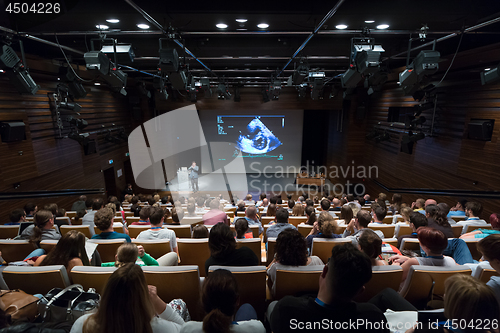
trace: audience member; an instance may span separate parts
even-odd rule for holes
[[[71,211],[85,211],[86,209],[86,203],[87,198],[85,195],[81,195],[77,201],[73,203],[72,208],[71,206]]]
[[[314,207],[310,206],[307,206],[305,209],[305,214],[307,218],[307,220],[305,224],[310,225],[314,225],[314,224],[316,221],[316,215]]]
[[[371,198],[369,194],[366,194],[364,195],[365,203],[366,204],[368,205],[371,204]]]
[[[236,238],[238,239],[253,238],[253,234],[251,230],[249,230],[249,224],[246,218],[238,218],[235,223]]]
[[[139,220],[140,221],[131,223],[131,225],[150,225],[150,211],[152,207],[143,207],[139,213]]]
[[[250,206],[246,208],[245,213],[245,218],[247,221],[249,225],[258,225],[259,227],[259,234],[262,234],[263,230],[264,230],[257,214],[258,214],[258,209],[254,206]]]
[[[380,266],[387,265],[386,261],[380,259],[382,252],[382,239],[372,230],[366,228],[361,235],[358,240],[359,249],[369,257],[373,266]]]
[[[273,217],[276,216],[276,210],[277,208],[275,204],[270,204],[269,206],[268,204],[267,212],[266,210],[265,216],[269,217]]]
[[[454,238],[453,230],[447,219],[446,215],[440,211],[437,205],[430,204],[432,205],[427,205],[425,209],[426,213],[426,217],[428,221],[428,226],[435,229],[439,230],[443,232],[447,238]]]
[[[307,248],[311,251],[314,238],[339,238],[342,236],[337,234],[336,233],[338,229],[337,224],[331,215],[327,212],[321,212],[318,217],[318,219],[315,223],[311,231],[306,238]]]
[[[389,208],[390,211],[394,214],[396,214],[400,212],[402,201],[402,195],[397,193],[394,193],[392,197],[392,203]]]
[[[449,216],[448,216],[450,209],[449,205],[445,203],[439,203],[437,206],[441,214],[445,216],[447,220],[450,225],[456,225],[456,221],[455,221]]]
[[[159,266],[159,262],[145,252],[142,245],[138,245],[131,243],[123,243],[117,250],[115,257],[115,262],[109,262],[101,264],[102,267],[120,267],[125,265],[128,263],[132,263],[136,264],[140,266]]]
[[[339,198],[334,198],[332,201],[332,208],[329,210],[336,211],[341,211],[341,206],[342,208],[343,204],[341,204],[341,200],[337,199]]]
[[[422,214],[425,215],[425,211],[424,209],[425,203],[425,199],[421,198],[419,198],[414,202],[413,202],[411,207],[413,210]]]
[[[455,216],[466,216],[465,212],[465,208],[467,203],[467,200],[463,199],[461,200],[459,200],[454,207],[452,207],[447,215],[448,217]]]
[[[164,213],[163,209],[159,208],[153,208],[150,217],[150,222],[151,228],[147,230],[142,231],[137,237],[138,240],[150,240],[165,239],[169,240],[170,244],[171,251],[178,253],[177,241],[176,235],[174,231],[170,230],[166,227],[162,227],[164,222]]]
[[[295,229],[297,228],[293,225],[288,223],[289,214],[287,210],[281,207],[277,209],[276,216],[276,223],[270,226],[266,232],[266,234],[267,238],[271,238],[278,237],[279,233],[284,230],[290,228]]]
[[[240,200],[237,204],[237,208],[236,211],[239,211],[244,212],[245,210],[245,205],[244,201]]]
[[[462,233],[465,233],[467,229],[467,226],[471,225],[475,225],[480,226],[487,225],[487,222],[484,220],[479,218],[482,212],[482,206],[479,202],[475,202],[471,201],[466,203],[465,213],[467,217],[468,218],[464,221],[457,222],[457,225],[462,225],[463,227]]]
[[[293,208],[292,213],[293,216],[304,216],[304,206],[300,203],[296,203]]]
[[[360,210],[356,216],[356,218],[352,220],[347,226],[344,232],[342,237],[346,238],[351,239],[353,245],[357,247],[358,245],[357,241],[364,229],[367,228],[371,220],[371,216],[369,212],[365,210]],[[383,232],[379,230],[374,231],[381,239],[385,238]]]
[[[492,229],[477,229],[471,232],[462,235],[460,238],[464,239],[467,238],[484,238],[490,236],[488,235],[496,234],[500,234],[500,214],[496,213],[492,213],[494,214],[491,214],[489,220],[490,224],[492,227]]]
[[[491,266],[496,272],[499,276],[492,276],[487,284],[494,292],[499,303],[500,303],[500,234],[493,234],[495,235],[490,235],[485,238],[480,240],[477,245],[477,249],[481,252],[484,260],[488,261]]]
[[[290,201],[289,199],[287,203],[288,205],[288,211],[289,213],[293,213],[293,209],[295,205],[295,201],[290,199]]]
[[[398,236],[397,248],[401,247],[402,240],[405,238],[418,238],[417,233],[418,228],[423,227],[428,225],[428,219],[424,216],[421,214],[417,212],[411,211],[411,208],[409,208],[411,212],[409,216],[409,225],[412,230],[412,233],[408,235],[402,235]]]
[[[10,213],[9,218],[10,222],[9,223],[5,223],[5,225],[20,225],[21,222],[26,222],[26,213],[24,209],[15,209]]]
[[[387,214],[387,210],[381,206],[379,205],[377,205],[373,210],[373,223],[376,224],[383,224],[383,221]]]
[[[227,216],[225,212],[224,212],[219,209],[220,203],[219,199],[214,199],[210,201],[210,211],[204,214],[202,218],[205,225],[215,225],[220,222],[224,223],[229,226],[229,221]]]
[[[173,224],[178,225],[180,225],[180,223],[184,217],[184,212],[180,205],[172,207],[171,213],[172,217]]]
[[[28,203],[24,206],[24,210],[26,214],[26,217],[33,217],[36,212],[37,212],[38,206],[31,202],[29,203]],[[82,210],[85,211],[85,209]]]
[[[208,238],[209,236],[209,232],[206,226],[202,224],[197,224],[193,229],[192,238]]]
[[[244,203],[247,205],[255,205],[255,201],[254,201],[252,196],[251,194],[247,194],[245,198]]]
[[[95,213],[94,220],[95,224],[100,231],[101,229],[101,234],[94,234],[91,239],[126,239],[127,242],[132,242],[129,236],[125,234],[116,232],[113,230],[113,226],[114,216],[113,211],[109,208],[101,208]]]
[[[104,207],[103,200],[99,198],[94,200],[92,203],[92,210],[87,212],[88,213],[84,215],[82,219],[82,225],[89,225],[91,235],[94,235],[94,228],[95,224],[94,221],[94,217],[97,211]]]
[[[336,222],[340,225],[347,225],[350,223],[354,216],[352,209],[348,204],[347,206],[343,206],[340,211],[340,214],[339,221]]]
[[[40,241],[45,240],[59,240],[61,236],[56,229],[53,229],[54,223],[54,217],[51,211],[45,210],[39,210],[35,215],[33,219],[34,224],[27,227],[21,234],[21,239],[29,240],[37,248],[41,247],[39,245]]]

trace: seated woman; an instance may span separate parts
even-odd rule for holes
[[[401,265],[403,272],[402,280],[404,281],[406,278],[412,265],[441,266],[453,266],[457,265],[455,261],[452,257],[444,256],[443,253],[448,245],[448,239],[442,232],[436,229],[428,227],[420,227],[417,231],[418,240],[419,240],[421,249],[428,257],[417,257],[411,258],[400,255],[395,255],[389,259],[390,264],[397,264]]]
[[[86,253],[85,246],[86,238],[84,234],[76,230],[72,230],[60,239],[52,251],[50,251],[48,255],[42,255],[35,261],[34,266],[63,265],[66,267],[69,276],[71,269],[76,266],[89,266],[90,264]]]
[[[173,225],[180,225],[180,221],[184,218],[184,212],[182,208],[173,207],[171,212],[172,216]],[[181,207],[180,205],[177,207]]]
[[[208,238],[209,236],[209,232],[207,228],[207,227],[202,224],[197,224],[193,229],[192,238]]]
[[[116,270],[109,278],[101,298],[99,307],[96,313],[84,315],[75,321],[70,333],[96,332],[119,333],[152,332],[150,333],[179,332],[184,321],[171,307],[166,305],[157,295],[155,286],[147,286],[145,277],[141,267],[132,263],[128,263]]]
[[[477,229],[471,232],[463,234],[460,238],[464,239],[467,238],[484,238],[490,236],[488,235],[496,234],[500,234],[500,214],[496,213],[494,213],[490,215],[489,221],[492,227],[492,229]]]
[[[307,220],[305,224],[310,225],[314,225],[314,224],[316,221],[316,215],[315,210],[313,206],[307,206],[305,209],[305,214],[307,218]]]
[[[138,245],[131,243],[125,243],[119,247],[115,256],[115,262],[109,262],[100,264],[103,267],[110,267],[114,266],[116,267],[120,267],[128,263],[134,263],[140,266],[159,266],[159,262],[145,252],[142,245]]]
[[[223,223],[218,223],[211,228],[209,238],[209,249],[211,254],[210,258],[206,260],[205,267],[206,275],[208,275],[209,267],[213,265],[226,266],[255,266],[259,264],[259,260],[253,251],[249,247],[244,246],[236,250],[236,243],[233,232],[227,224]]]
[[[235,222],[236,238],[237,239],[253,238],[253,233],[249,228],[248,221],[244,218],[240,218]]]
[[[182,328],[181,332],[184,333],[202,332],[207,333],[222,333],[226,332],[237,333],[266,333],[265,326],[261,322],[257,320],[257,314],[254,308],[248,303],[239,307],[239,295],[238,284],[235,278],[231,272],[223,269],[218,269],[211,273],[205,278],[202,289],[201,302],[206,313],[203,322],[191,321],[187,322]]]
[[[113,228],[114,215],[113,211],[109,208],[101,208],[95,213],[94,218],[94,222],[96,226],[102,232],[99,234],[94,234],[91,239],[126,239],[126,241],[130,243],[131,241],[130,237],[126,234],[115,232]]]
[[[453,230],[445,214],[443,214],[440,210],[437,205],[428,205],[425,209],[427,220],[428,218],[428,227],[434,228],[443,232],[447,238],[454,238]]]
[[[295,229],[290,229],[292,228],[281,231],[276,240],[275,251],[275,257],[268,267],[267,272],[269,278],[268,283],[272,291],[273,296],[275,294],[276,286],[274,283],[276,279],[276,271],[282,267],[295,266],[324,265],[324,264],[320,258],[316,256],[308,256],[307,245],[304,237]]]
[[[300,203],[296,203],[293,208],[292,212],[292,216],[304,216],[304,206]]]
[[[341,235],[336,234],[338,229],[338,227],[335,221],[331,215],[326,211],[322,211],[319,215],[318,219],[315,223],[312,230],[306,238],[307,248],[308,246],[309,251],[311,250],[313,239],[318,237],[323,238],[341,238]]]
[[[271,217],[275,217],[276,215],[276,208],[277,210],[276,204],[269,204],[265,213],[265,216]]]
[[[338,219],[337,224],[337,225],[341,226],[345,225],[346,226],[350,223],[354,216],[352,208],[349,206],[343,206],[340,211],[339,221]]]
[[[372,263],[372,266],[380,266],[387,265],[386,261],[380,259],[382,252],[382,240],[373,230],[366,228],[361,234],[361,235],[358,239],[358,245],[359,249],[367,255],[370,259]]]
[[[34,215],[33,220],[33,224],[24,229],[20,236],[21,239],[29,240],[32,244],[33,243],[38,249],[40,241],[45,240],[59,240],[61,236],[54,227],[54,218],[52,212],[48,210],[40,210]]]

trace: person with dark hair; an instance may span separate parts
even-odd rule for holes
[[[87,198],[85,195],[81,195],[77,201],[72,204],[71,211],[85,211],[86,209],[86,202]]]
[[[237,203],[237,207],[236,211],[239,212],[244,212],[245,210],[245,203],[241,200]]]
[[[352,208],[348,205],[341,207],[339,219],[340,220],[336,221],[338,225],[347,225],[350,223],[354,216]]]
[[[457,225],[462,225],[463,227],[462,233],[463,233],[467,230],[467,226],[472,225],[483,226],[488,224],[485,220],[478,218],[481,214],[483,209],[481,204],[478,202],[468,201],[465,208],[465,213],[467,217],[468,218],[464,221],[457,222]]]
[[[211,228],[209,236],[209,249],[211,254],[210,258],[206,260],[205,267],[206,275],[208,275],[209,267],[213,265],[222,266],[255,266],[259,264],[259,260],[253,251],[249,247],[244,246],[236,250],[236,242],[232,231],[229,226],[223,223],[218,223]]]
[[[113,224],[114,216],[113,211],[109,208],[100,208],[95,214],[94,221],[95,219],[95,224],[100,231],[101,229],[101,234],[95,234],[90,238],[95,239],[124,239],[130,243],[132,239],[128,235],[121,233],[115,232],[113,228]]]
[[[357,198],[358,203],[362,206],[364,206],[366,204],[366,200],[363,198],[365,197],[359,196]]]
[[[366,206],[367,205],[371,204],[371,198],[369,194],[365,194],[364,196]]]
[[[500,303],[500,234],[493,234],[484,238],[477,243],[477,248],[483,256],[484,260],[488,261],[491,266],[496,272],[498,276],[492,276],[487,284],[494,292],[499,303]]]
[[[253,234],[251,230],[249,230],[249,225],[248,221],[244,218],[238,218],[234,224],[235,224],[236,238],[238,239],[253,238]]]
[[[468,201],[465,199],[460,199],[462,200],[457,201],[456,205],[450,209],[450,210],[447,215],[448,217],[457,216],[466,216],[465,211],[466,205]]]
[[[320,203],[320,206],[323,211],[328,211],[330,210],[331,204],[330,200],[329,200],[325,198],[323,198]]]
[[[181,329],[181,333],[266,333],[263,323],[257,320],[257,314],[255,310],[251,305],[247,303],[240,306],[239,290],[237,280],[230,271],[222,269],[217,269],[208,275],[205,279],[203,283],[201,295],[201,303],[206,314],[202,322],[192,321],[187,322]]]
[[[133,191],[132,184],[128,183],[125,188],[122,192],[123,197],[124,196],[127,195],[133,195]]]
[[[259,227],[259,235],[263,233],[264,229],[259,219],[258,214],[258,210],[259,209],[254,206],[250,206],[246,208],[245,213],[245,218],[247,221],[249,225],[258,225]]]
[[[196,208],[194,203],[190,202],[191,203],[188,203],[186,208],[187,210],[187,217],[197,217],[195,210]]]
[[[274,204],[269,204],[265,213],[265,216],[269,217],[273,217],[276,216],[277,206]]]
[[[152,207],[151,211],[150,220],[151,229],[142,231],[137,237],[137,240],[149,240],[168,239],[170,242],[171,251],[178,254],[177,239],[174,231],[167,228],[163,228],[164,218],[164,209]]]
[[[351,244],[343,244],[333,247],[331,256],[328,262],[324,267],[319,279],[319,291],[316,298],[312,297],[302,297],[286,296],[280,300],[271,303],[267,312],[271,328],[274,333],[291,332],[307,329],[306,324],[311,325],[309,331],[318,331],[322,328],[332,330],[339,327],[344,328],[343,331],[380,332],[389,332],[384,314],[375,305],[367,303],[357,303],[352,300],[356,295],[363,291],[365,285],[372,277],[372,268],[370,260],[367,256]],[[358,322],[367,323],[366,326],[360,326],[350,329],[345,323]],[[368,323],[379,323],[370,327]],[[326,327],[320,325],[327,322]]]
[[[226,213],[221,210],[220,209],[220,202],[218,198],[211,200],[209,204],[210,210],[211,211],[209,211],[203,215],[202,219],[204,224],[207,225],[214,225],[221,222],[224,223],[229,226],[229,220]]]
[[[305,224],[310,225],[314,225],[314,224],[316,221],[316,215],[314,207],[310,206],[307,206],[305,209],[305,214],[307,218],[307,220],[305,223]]]
[[[439,230],[443,232],[447,238],[454,238],[453,230],[447,219],[446,215],[441,212],[438,206],[433,204],[426,206],[425,210],[426,212],[426,217],[428,221],[428,226],[435,229]]]
[[[389,207],[389,210],[394,214],[396,214],[400,212],[402,201],[402,195],[397,193],[394,193],[392,197],[392,203]]]
[[[409,225],[413,232],[409,235],[402,235],[398,237],[397,247],[400,248],[401,246],[402,240],[405,238],[418,238],[417,232],[418,228],[423,227],[428,225],[428,219],[423,215],[417,212],[412,211],[409,216]]]
[[[428,257],[418,257],[410,258],[405,256],[399,255],[392,256],[389,260],[391,264],[400,264],[403,270],[402,280],[405,280],[409,272],[411,266],[415,265],[438,266],[455,266],[457,264],[453,258],[448,256],[444,256],[443,253],[448,246],[448,238],[439,230],[428,227],[420,227],[417,231],[417,235],[421,248]]]
[[[269,200],[270,204],[277,204],[278,202],[278,198],[276,196],[272,196]]]
[[[338,227],[336,222],[331,215],[327,212],[324,211],[319,214],[317,221],[314,223],[313,228],[309,234],[306,238],[306,242],[308,250],[312,250],[313,238],[341,238],[341,235],[336,234]]]
[[[314,207],[314,201],[312,199],[308,199],[305,201],[306,207],[309,206]]]
[[[360,210],[357,214],[355,218],[347,225],[346,229],[343,234],[342,237],[346,238],[351,239],[353,245],[357,247],[358,245],[357,241],[364,229],[367,228],[371,220],[371,216],[369,212],[365,210]],[[383,231],[378,230],[373,231],[382,239],[384,238]]]
[[[383,224],[383,221],[387,214],[387,210],[383,207],[382,206],[377,204],[375,208],[373,210],[373,222],[371,223],[378,224]]]
[[[276,223],[272,224],[268,229],[266,233],[267,238],[271,238],[278,237],[279,233],[284,230],[290,228],[295,229],[297,228],[293,225],[288,223],[289,214],[287,210],[281,207],[277,209],[276,214],[276,220],[275,218]]]
[[[94,221],[94,217],[97,211],[104,207],[104,204],[102,199],[98,198],[93,200],[92,205],[92,210],[88,212],[84,216],[82,219],[82,225],[89,225],[91,235],[94,235],[94,228],[95,224]]]
[[[193,228],[192,237],[193,238],[208,238],[209,236],[209,232],[207,228],[207,227],[202,224],[198,224]]]
[[[276,279],[276,271],[283,268],[293,266],[325,265],[320,258],[316,256],[308,256],[307,244],[303,236],[296,229],[286,229],[279,234],[276,241],[275,250],[275,256],[273,260],[267,268],[267,274],[269,278],[268,283],[271,288],[272,293],[274,296],[276,289],[274,282]]]
[[[35,215],[33,219],[34,224],[27,227],[21,234],[21,239],[29,240],[37,248],[39,248],[40,241],[45,240],[59,240],[61,236],[56,229],[53,229],[54,223],[54,216],[51,211],[45,210],[39,210]]]
[[[150,225],[150,219],[149,221],[150,216],[150,212],[152,207],[144,207],[140,210],[139,215],[139,220],[140,221],[131,223],[131,225]]]
[[[35,213],[36,213],[38,209],[37,205],[31,202],[29,203],[28,203],[24,206],[24,210],[26,214],[26,217],[33,217]],[[85,212],[85,209],[84,210]]]
[[[291,199],[290,200],[289,199],[287,203],[288,207],[288,212],[291,213],[293,212],[293,209],[295,205],[295,201]]]
[[[358,245],[359,249],[369,257],[373,266],[383,266],[388,264],[379,258],[382,253],[382,240],[373,230],[366,228],[361,235],[358,240]]]
[[[450,208],[448,204],[444,203],[438,203],[437,206],[441,214],[445,216],[447,220],[450,225],[456,225],[456,221],[455,221],[450,217],[448,215]]]
[[[5,223],[5,225],[20,225],[21,222],[25,222],[26,220],[26,213],[24,209],[15,209],[10,213],[9,218],[10,222],[9,223]]]

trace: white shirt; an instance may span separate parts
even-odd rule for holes
[[[143,231],[137,236],[137,239],[147,240],[168,239],[170,242],[171,252],[176,247],[177,247],[176,239],[176,235],[174,231],[166,228],[162,228],[160,229],[151,229]]]
[[[467,226],[472,225],[488,225],[488,223],[484,220],[480,219],[478,217],[474,217],[470,218],[466,219],[468,220],[457,222],[456,225],[463,225],[462,234],[466,232],[467,228]]]

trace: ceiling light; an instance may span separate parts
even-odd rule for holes
[[[372,20],[365,20],[365,23],[373,23],[376,21]]]
[[[118,19],[107,19],[106,21],[109,23],[114,23],[112,24],[118,23],[121,21]]]
[[[218,23],[220,24],[216,24],[216,27],[220,29],[225,29],[229,26],[228,25],[223,23]]]
[[[247,22],[249,20],[245,19],[236,19],[236,22],[243,23]]]
[[[149,29],[150,27],[149,25],[145,24],[137,24],[137,27],[141,29]]]
[[[98,82],[95,82],[94,85],[98,85],[97,86],[102,84]]]
[[[487,71],[491,70],[491,68],[486,68],[483,70]]]
[[[263,23],[261,23],[256,26],[261,29],[265,29],[269,27],[269,24]]]
[[[342,30],[347,28],[349,26],[342,24],[338,25],[336,25],[336,28]]]
[[[378,25],[377,28],[378,29],[382,30],[385,29],[389,28],[389,25],[387,24],[380,24],[382,25]]]
[[[247,31],[247,29],[245,28],[242,28],[238,29],[235,30],[239,31]]]
[[[96,28],[101,30],[105,30],[109,29],[109,26],[105,25],[96,25]]]

